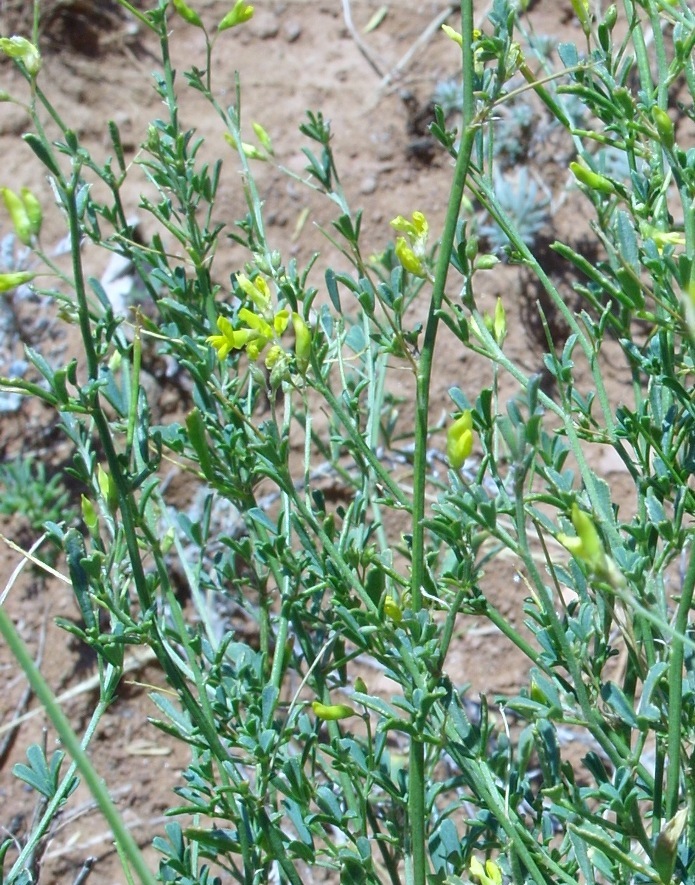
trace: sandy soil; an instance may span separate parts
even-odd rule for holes
[[[307,108],[319,109],[331,120],[340,174],[351,204],[364,208],[364,241],[378,251],[391,240],[390,218],[419,209],[426,211],[433,231],[440,230],[449,190],[450,160],[428,143],[419,112],[426,109],[437,83],[457,74],[457,51],[439,32],[422,41],[427,29],[450,8],[444,0],[400,0],[388,4],[388,13],[375,31],[363,32],[381,0],[351,0],[353,23],[369,59],[346,25],[340,0],[258,2],[256,16],[247,26],[223,37],[216,55],[214,82],[231,95],[239,71],[248,118],[260,121],[272,137],[279,162],[299,173],[304,165],[297,128]],[[128,157],[132,158],[159,108],[150,80],[156,62],[149,36],[106,4],[98,22],[86,3],[68,2],[46,22],[44,86],[62,115],[97,154],[107,152],[106,121],[112,117],[120,126]],[[156,666],[133,660],[133,668],[99,730],[91,753],[143,847],[163,828],[163,812],[173,801],[172,789],[186,760],[186,750],[147,724],[154,709],[144,686],[163,682]],[[78,730],[85,726],[93,699],[94,663],[77,642],[53,624],[54,617],[77,618],[69,587],[27,568],[14,580],[5,603],[55,691],[68,693],[63,706]],[[36,797],[10,774],[31,741],[54,747],[55,738],[5,647],[0,647],[0,727],[5,730],[19,712],[29,717],[13,731],[0,732],[0,838],[11,832],[20,843],[35,811]],[[97,858],[89,881],[105,884],[125,882],[106,827],[82,788],[71,799],[45,846],[40,865],[42,882],[72,882],[88,857]],[[268,165],[257,171],[273,242],[300,263],[326,244],[318,230],[334,217],[331,207]],[[580,243],[584,224],[581,196],[566,190],[570,145],[530,137],[521,151],[530,170],[550,191],[552,222],[537,240],[550,272],[572,300],[571,284],[543,244],[557,237]],[[449,672],[457,683],[470,682],[474,691],[510,693],[524,678],[525,667],[487,626],[462,619]],[[518,268],[502,266],[482,280],[481,303],[490,308],[502,293],[509,317],[508,353],[529,370],[541,370],[544,344],[535,302],[541,296]],[[27,403],[19,411],[5,414],[0,425],[0,450],[6,458],[36,448],[50,466],[64,464],[69,452],[46,411]],[[0,104],[0,185],[30,186],[47,205],[51,194],[21,136],[28,122],[20,106]],[[447,390],[455,383],[473,396],[488,379],[460,347],[443,339],[433,390],[433,419],[451,408]],[[53,320],[50,304],[21,307],[18,319],[20,338],[54,358],[74,349],[74,338]],[[540,0],[532,8],[536,32],[578,42],[581,35],[572,18],[570,1]],[[522,622],[523,591],[510,564],[489,576],[491,592],[511,621]],[[183,100],[184,119],[207,139],[208,151],[224,156],[227,150],[218,122],[195,95]],[[174,57],[179,67],[203,57],[200,33],[172,18]],[[230,182],[218,206],[218,218],[231,221],[241,214],[241,196]],[[202,16],[212,27],[229,8],[229,0],[196,0]],[[18,3],[0,2],[0,32],[13,33],[22,15]],[[627,378],[609,351],[605,372],[616,400],[620,399]],[[0,588],[5,586],[22,557],[4,545],[0,559]],[[24,86],[9,64],[0,65],[0,88],[19,95]],[[10,518],[1,530],[25,545],[33,543],[32,533]],[[57,245],[63,234],[58,217],[48,216],[43,242]],[[609,459],[595,466],[619,489],[624,477]],[[104,258],[86,249],[85,258],[91,274],[102,274]],[[162,389],[158,395],[163,412],[176,407],[176,393]],[[234,269],[238,258],[232,246],[217,267],[221,273]],[[126,194],[135,213],[140,186],[135,180]],[[414,306],[412,324],[425,317],[425,301]],[[543,117],[538,110],[533,129],[542,133]],[[312,280],[321,287],[321,261]],[[155,869],[156,852],[145,848]]]

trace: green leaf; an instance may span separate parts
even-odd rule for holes
[[[603,699],[619,717],[620,719],[632,728],[639,728],[639,723],[632,705],[620,688],[614,683],[609,681],[601,686],[601,695]]]
[[[32,744],[26,751],[29,764],[19,763],[13,767],[13,774],[18,778],[26,783],[50,800],[55,794],[57,788],[59,772],[64,755],[63,751],[57,750],[52,754],[50,764],[47,760],[43,750],[38,744]]]

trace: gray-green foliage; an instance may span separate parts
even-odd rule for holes
[[[0,464],[0,513],[10,516],[17,515],[24,517],[33,531],[40,532],[48,521],[58,523],[65,521],[69,523],[76,515],[75,508],[70,506],[70,495],[64,484],[64,480],[59,472],[49,477],[44,463],[32,455],[12,457]]]
[[[695,16],[684,4],[624,3],[629,36],[614,43],[612,18],[592,24],[579,3],[591,50],[564,44],[557,50],[567,70],[553,81],[535,81],[515,41],[516,8],[495,0],[482,34],[474,36],[472,3],[463,2],[463,125],[459,146],[440,125],[438,135],[455,160],[447,219],[440,235],[404,206],[395,246],[375,265],[341,183],[328,121],[312,112],[302,125],[307,181],[338,207],[330,236],[353,269],[317,276],[286,257],[266,231],[238,99],[220,103],[207,64],[175,79],[168,43],[170,4],[138,16],[161,40],[163,66],[154,83],[164,110],[149,129],[136,165],[126,165],[117,127],[110,123],[113,159],[100,165],[67,127],[27,139],[51,174],[69,229],[75,268],[65,300],[83,333],[82,364],[56,367],[29,353],[46,384],[12,383],[58,409],[75,454],[75,469],[91,492],[84,532],[59,530],[85,626],[76,631],[96,650],[101,678],[96,720],[114,696],[128,644],[147,644],[165,672],[169,691],[154,693],[155,724],[190,747],[190,762],[177,785],[173,820],[157,840],[162,882],[302,882],[317,867],[348,883],[453,883],[504,879],[517,884],[695,882],[695,787],[691,776],[695,713],[692,624],[695,419],[692,396],[695,277],[695,163],[669,124],[666,87],[681,76],[695,96]],[[594,212],[603,258],[591,264],[568,242],[552,245],[575,273],[583,309],[572,312],[533,253],[545,191],[525,170],[512,185],[485,148],[484,131],[520,71],[568,136],[581,162],[572,168]],[[460,207],[466,189],[489,216],[487,235],[533,273],[570,331],[543,359],[555,392],[505,351],[505,313],[486,318],[478,307],[479,275],[492,265]],[[181,120],[175,84],[184,81],[208,100],[235,145],[248,213],[227,232],[244,253],[230,286],[218,284],[214,264],[222,234],[215,203],[226,170],[200,158],[201,144]],[[453,644],[465,617],[495,629],[528,660],[529,676],[514,697],[469,700],[448,674]],[[440,322],[483,367],[465,391],[451,385],[451,419],[469,422],[476,446],[444,475],[433,467],[429,397]],[[158,311],[132,334],[95,281],[83,279],[80,246],[85,236],[129,259]],[[186,374],[193,395],[180,419],[156,426],[141,379],[142,337],[149,334]],[[114,830],[122,855],[144,883],[155,880],[49,692],[38,695]],[[125,178],[141,172],[160,197],[142,202],[159,232],[144,246],[133,238],[121,197]],[[165,456],[197,477],[204,502],[195,519],[170,509],[160,475]],[[592,468],[595,446],[618,457],[635,498],[631,513]],[[628,397],[615,405],[606,388],[600,359],[609,336],[633,380]],[[394,402],[386,386],[413,382],[418,414],[394,453]],[[514,620],[496,602],[489,575],[504,566],[520,576]],[[255,630],[219,629],[210,600],[229,595]],[[627,155],[629,181],[595,165],[595,140]],[[35,685],[41,687],[2,609],[0,627]],[[573,129],[557,89],[584,104],[583,130]],[[174,563],[190,591],[195,617],[183,608],[172,581]],[[17,61],[32,87],[34,123],[42,79]],[[408,307],[425,298],[429,313],[421,329]],[[173,6],[194,27],[201,27],[195,11],[179,0]],[[4,879],[14,885],[27,874],[18,860]],[[374,671],[388,676],[388,692],[369,685]],[[567,751],[568,735],[587,748],[582,759]],[[341,492],[337,503],[319,481],[328,475]],[[291,454],[296,431],[307,441],[301,458]],[[259,133],[254,155],[273,156]],[[397,472],[405,454],[413,463],[406,476]],[[644,37],[654,44],[655,75]],[[501,377],[512,394],[500,402]]]

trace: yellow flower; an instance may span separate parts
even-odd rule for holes
[[[396,230],[407,235],[407,236],[416,241],[420,239],[426,239],[429,231],[429,226],[424,214],[416,210],[412,215],[412,221],[409,221],[402,216],[398,216],[390,222],[391,226]]]
[[[426,255],[427,240],[429,231],[429,225],[423,213],[416,211],[412,213],[411,221],[399,215],[389,223],[396,230],[406,236],[396,238],[395,249],[397,258],[406,271],[416,276],[425,278],[427,273],[423,260]]]
[[[498,865],[491,860],[486,860],[484,868],[480,861],[476,858],[472,856],[469,867],[472,877],[479,879],[481,885],[502,885],[502,874]]]
[[[571,520],[578,536],[569,536],[563,533],[558,534],[557,538],[575,557],[586,564],[593,572],[600,573],[606,571],[606,553],[600,537],[592,519],[586,512],[581,510],[575,502],[572,506],[571,515]]]
[[[30,271],[19,271],[0,274],[0,293],[6,292],[17,288],[29,282],[35,278],[36,274]]]
[[[461,34],[451,27],[445,24],[442,24],[442,29],[449,38],[462,47],[463,43],[463,39]],[[474,28],[473,35],[474,40],[478,40],[482,37],[482,32]]]
[[[471,453],[473,446],[472,415],[470,410],[466,410],[461,415],[449,428],[447,432],[447,442],[446,449],[449,462],[455,470],[460,469]]]
[[[426,272],[422,262],[415,254],[404,237],[400,237],[396,239],[395,249],[396,255],[399,261],[405,270],[414,275],[422,278],[426,277]]]
[[[396,625],[402,621],[403,615],[401,608],[392,596],[387,595],[384,600],[384,612]]]
[[[25,38],[20,36],[14,36],[7,38],[0,38],[0,50],[9,57],[20,60],[23,64],[28,74],[32,77],[36,77],[41,67],[41,57],[36,46]]]
[[[221,360],[225,358],[231,350],[240,349],[245,347],[251,334],[251,330],[243,330],[235,331],[230,321],[227,317],[221,316],[217,320],[217,327],[221,334],[217,335],[212,335],[207,338],[207,342],[216,349]]]
[[[233,27],[248,21],[253,15],[254,11],[254,6],[246,3],[243,0],[237,0],[233,8],[223,17],[218,26],[218,33]]]
[[[666,245],[677,245],[684,246],[686,241],[683,234],[673,231],[663,231],[645,222],[640,222],[640,232],[645,239],[652,239],[661,253]]]
[[[238,274],[236,280],[239,287],[256,309],[240,308],[237,315],[239,323],[236,329],[229,318],[221,316],[216,320],[219,334],[207,336],[207,343],[216,349],[221,360],[225,359],[231,351],[245,349],[249,359],[255,362],[265,353],[265,366],[270,370],[276,369],[280,378],[288,366],[287,354],[280,341],[291,320],[295,335],[295,351],[298,370],[303,374],[308,366],[311,343],[311,334],[303,319],[297,314],[285,308],[273,311],[270,289],[265,279],[259,275],[253,281],[243,274]]]

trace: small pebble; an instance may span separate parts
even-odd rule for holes
[[[372,193],[376,190],[377,186],[377,180],[376,176],[372,175],[366,175],[362,180],[359,187],[359,192],[364,195],[367,195]]]
[[[302,33],[302,28],[300,23],[296,20],[288,20],[283,26],[282,31],[284,39],[289,43],[293,43],[298,40]]]
[[[279,34],[279,25],[277,16],[267,11],[258,11],[249,22],[249,29],[255,37],[262,40],[273,39]]]

